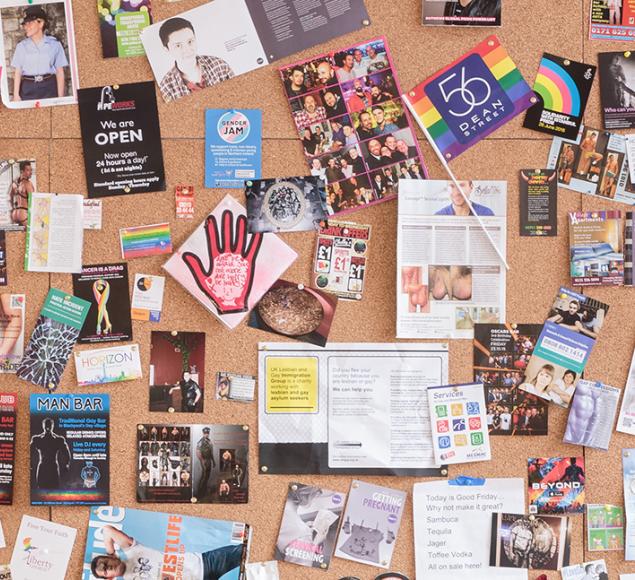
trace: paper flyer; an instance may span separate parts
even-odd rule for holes
[[[587,549],[590,551],[611,551],[624,549],[624,510],[622,506],[606,504],[587,504]]]
[[[159,255],[172,253],[173,249],[172,245],[170,223],[160,223],[157,224],[138,226],[119,229],[122,259],[126,260],[143,257]]]
[[[11,505],[13,501],[14,476],[15,462],[15,447],[16,431],[17,409],[18,398],[17,393],[0,393],[0,505]]]
[[[52,287],[48,293],[26,348],[25,353],[19,366],[16,370],[17,377],[49,390],[55,390],[58,385],[72,351],[76,343],[90,307],[90,303],[84,300],[65,293]]]
[[[262,111],[257,109],[206,109],[205,114],[205,188],[224,188],[243,189],[245,180],[257,180],[261,178],[262,153]]]
[[[37,165],[35,159],[0,159],[0,230],[24,230],[26,226],[29,195],[37,190]]]
[[[157,276],[137,273],[134,280],[131,307],[131,316],[132,320],[137,320],[155,322],[160,321],[163,304],[163,297],[165,285],[165,278],[161,276]]]
[[[24,343],[26,296],[23,294],[0,294],[0,352],[0,374],[7,373],[15,373],[22,360],[24,352]]]
[[[141,31],[152,23],[152,9],[151,0],[97,0],[97,10],[99,19],[103,58],[118,58],[142,56],[145,54],[140,36]]]
[[[428,388],[428,400],[435,457],[436,465],[465,463],[491,460],[491,453],[486,418],[486,412],[483,383],[441,386]]]
[[[110,499],[109,442],[109,431],[110,397],[106,394],[77,395],[61,394],[30,394],[30,460],[31,470],[30,477],[31,505],[106,505]]]
[[[96,349],[77,351],[74,354],[77,379],[78,386],[83,386],[135,380],[142,378],[142,371],[138,345],[132,344]]]
[[[351,485],[336,544],[335,556],[343,559],[388,569],[390,565],[407,499],[407,493],[353,479]]]
[[[527,571],[489,567],[490,553],[490,531],[492,527],[492,513],[499,510],[524,512],[524,483],[522,478],[494,478],[482,479],[459,476],[456,480],[415,483],[413,487],[413,507],[416,578],[433,578],[441,580],[484,578],[495,580],[528,580]]]
[[[583,513],[585,508],[585,487],[586,477],[584,469],[584,457],[559,457],[547,458],[542,457],[538,458],[528,458],[528,484],[529,514],[554,514]]]
[[[551,169],[522,169],[520,173],[520,235],[531,237],[546,236],[550,237],[557,236],[557,188],[556,171]]]

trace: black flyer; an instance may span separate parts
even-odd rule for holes
[[[2,393],[0,396],[0,505],[11,505],[13,498],[13,487],[14,477],[15,455],[16,422],[17,410],[17,393]]]
[[[544,53],[540,63],[533,90],[537,98],[538,102],[527,110],[523,126],[536,131],[570,139],[575,139],[581,126],[584,113],[593,82],[596,70],[595,66]]]
[[[79,89],[78,95],[86,177],[89,198],[161,191],[165,190],[165,178],[159,121],[154,86],[152,82],[136,83]]]
[[[556,173],[554,169],[522,169],[520,173],[519,187],[520,191],[520,236],[537,237],[550,237],[557,236],[557,186]]]
[[[600,89],[600,96],[604,127],[606,129],[629,129],[635,127],[635,79],[633,75],[635,71],[635,53],[627,52],[606,52],[598,54]]]
[[[132,339],[132,328],[127,264],[116,264],[83,266],[81,274],[73,274],[73,295],[89,302],[90,307],[79,336],[79,343],[94,343],[128,341]]]

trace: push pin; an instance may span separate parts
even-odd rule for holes
[[[302,284],[298,284],[297,288],[299,289],[297,290],[304,290],[304,285]]]
[[[353,489],[357,489],[359,486],[359,485],[357,482],[353,482],[351,485],[351,486]]]
[[[362,20],[363,27],[364,26],[368,26],[370,25],[370,21],[369,19],[366,19]]]
[[[528,519],[531,521],[535,520],[535,516],[534,515],[530,515],[529,514]]]
[[[131,190],[129,186],[125,186],[124,188],[124,192],[129,193]]]
[[[569,66],[571,63],[571,62],[569,59],[565,59],[563,62],[563,63],[565,66]]]
[[[444,469],[441,470],[441,475],[446,476],[448,475],[448,470],[444,468]]]
[[[247,431],[249,430],[249,426],[247,425],[243,425],[242,427],[243,431]]]
[[[191,499],[191,503],[197,503],[197,501],[198,501],[196,497],[192,497]]]
[[[495,44],[493,40],[490,39],[487,44],[491,47],[491,46],[495,46],[493,45]]]
[[[327,568],[327,564],[323,562],[323,563],[320,564],[320,568],[325,569]]]
[[[452,157],[451,153],[446,153],[445,155],[446,159],[451,159]]]
[[[293,491],[297,491],[298,488],[297,484],[292,484],[290,487],[291,490]]]
[[[171,335],[173,336],[177,336],[178,332],[178,331],[173,330],[172,332],[171,330]]]
[[[538,100],[535,96],[533,96],[529,98],[530,102],[535,104]]]
[[[113,89],[116,90],[120,89],[119,88],[119,86],[120,85],[117,84],[113,85]]]
[[[172,407],[169,407],[168,410],[169,413],[174,413],[175,411],[176,410]]]
[[[624,51],[624,55],[627,59],[628,58],[631,56],[631,51],[626,51],[625,53]]]
[[[268,471],[268,467],[266,466],[261,466],[261,472],[266,473]]]

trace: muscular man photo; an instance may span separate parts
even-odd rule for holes
[[[43,429],[41,433],[32,437],[30,444],[32,467],[36,462],[35,473],[35,482],[37,487],[43,489],[57,489],[61,487],[61,476],[70,470],[71,454],[65,438],[53,432],[54,419],[46,417],[42,422]]]

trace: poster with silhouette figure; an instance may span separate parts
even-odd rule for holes
[[[132,329],[130,299],[127,263],[83,266],[80,274],[73,274],[73,295],[90,303],[90,307],[79,336],[79,343],[94,343],[127,341],[132,340]]]
[[[206,424],[174,425],[139,424],[137,438],[137,501],[147,503],[225,503],[229,504],[248,503],[248,453],[249,429],[242,425]]]
[[[195,230],[192,234],[164,265],[164,269],[198,301],[230,329],[235,328],[275,282],[297,258],[296,252],[274,233],[249,233],[246,209],[231,196],[227,195]]]
[[[30,399],[30,482],[32,505],[108,505],[109,499],[109,394],[31,394]]]

